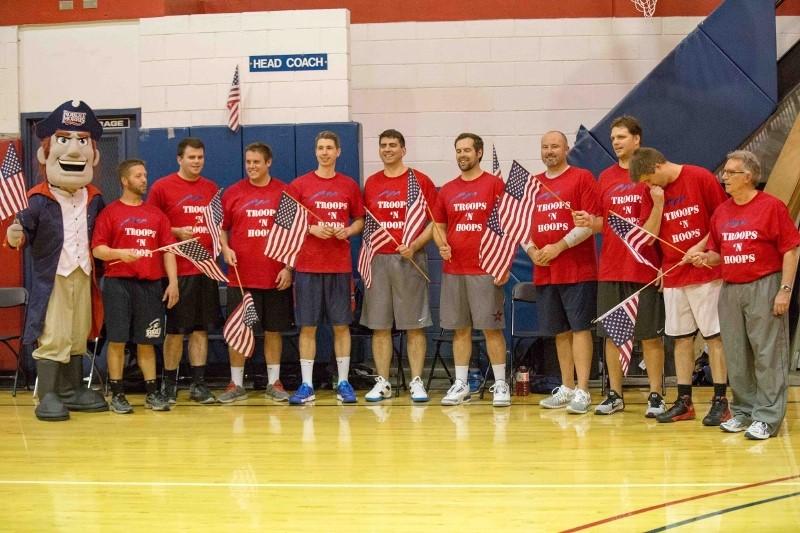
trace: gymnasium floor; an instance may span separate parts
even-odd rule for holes
[[[0,392],[0,531],[239,531],[262,530],[295,531],[657,531],[800,531],[800,387],[791,389],[788,417],[778,438],[753,442],[692,421],[664,425],[643,418],[645,391],[626,389],[627,411],[607,417],[540,410],[536,394],[505,408],[492,408],[488,400],[451,408],[439,406],[440,391],[428,406],[412,406],[406,394],[378,405],[337,406],[332,392],[318,394],[317,405],[299,408],[273,404],[254,391],[248,401],[225,407],[192,405],[182,389],[177,407],[169,413],[145,411],[141,394],[130,396],[137,411],[132,415],[78,414],[68,423],[42,423],[33,418],[31,393]],[[705,413],[709,388],[695,393],[699,410]]]

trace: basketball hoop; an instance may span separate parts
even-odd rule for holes
[[[637,11],[641,12],[644,16],[649,18],[653,17],[656,8],[657,0],[631,0],[637,10]]]

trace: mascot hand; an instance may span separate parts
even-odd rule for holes
[[[15,222],[7,228],[6,237],[7,241],[10,246],[15,248],[19,246],[22,242],[24,235],[23,229],[20,223]]]

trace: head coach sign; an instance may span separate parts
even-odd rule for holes
[[[328,70],[328,55],[325,53],[315,53],[313,54],[264,55],[263,56],[249,56],[249,72],[269,72],[292,71],[315,70]]]

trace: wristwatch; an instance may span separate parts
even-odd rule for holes
[[[787,292],[790,293],[792,292],[793,288],[792,286],[787,284],[783,284],[781,287],[781,291]]]

